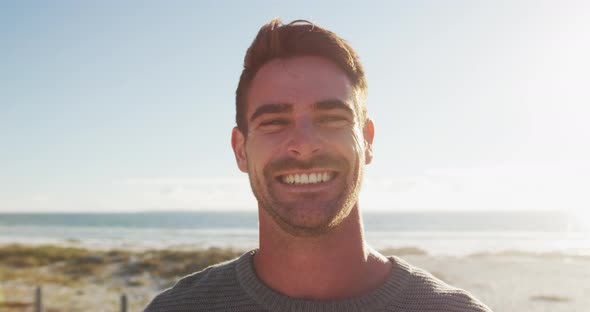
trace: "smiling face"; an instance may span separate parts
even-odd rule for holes
[[[251,84],[247,99],[248,134],[245,136],[235,127],[232,134],[232,146],[240,169],[248,173],[253,192],[260,206],[285,232],[299,236],[320,235],[339,225],[357,204],[364,165],[371,161],[371,147],[373,136],[373,123],[368,119],[361,129],[361,121],[354,108],[355,94],[349,78],[337,65],[324,58],[307,56],[287,59],[275,59],[261,67]]]

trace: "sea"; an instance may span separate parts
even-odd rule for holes
[[[136,250],[172,248],[181,249],[204,249],[212,247],[232,248],[238,250],[245,250],[256,247],[258,243],[258,222],[256,212],[161,212],[122,213],[0,213],[0,245],[17,243],[29,245],[52,244],[98,249],[117,249]],[[432,255],[460,256],[484,253],[522,252],[529,253],[557,253],[569,255],[590,255],[590,230],[587,221],[568,213],[546,212],[364,212],[363,217],[366,241],[375,249],[400,248],[418,248]]]

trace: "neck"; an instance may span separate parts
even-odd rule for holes
[[[387,258],[372,249],[364,242],[363,235],[362,221],[356,205],[342,223],[329,232],[317,237],[295,237],[281,230],[266,213],[263,209],[259,209],[260,239],[260,248],[254,258],[254,265],[258,276],[267,286],[289,297],[322,300],[328,300],[348,298],[365,294],[377,288],[387,280],[391,271],[391,265]]]

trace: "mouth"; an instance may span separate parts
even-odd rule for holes
[[[276,176],[276,180],[281,183],[287,185],[306,185],[321,184],[326,183],[332,180],[337,176],[337,172],[328,170],[317,170],[319,171],[297,172],[283,174]]]

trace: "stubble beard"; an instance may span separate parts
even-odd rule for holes
[[[254,194],[260,206],[285,233],[298,237],[317,237],[329,233],[343,223],[357,203],[363,176],[363,170],[360,159],[357,160],[352,171],[346,160],[333,157],[321,157],[317,160],[313,160],[306,164],[300,164],[296,160],[282,159],[269,164],[264,168],[263,173],[265,184],[257,177],[254,170],[249,170],[250,183]],[[285,167],[284,163],[291,169],[295,166],[301,169],[313,168],[318,163],[338,163],[341,170],[338,174],[351,175],[341,186],[342,190],[335,198],[320,202],[314,200],[315,194],[309,194],[309,204],[321,206],[311,209],[298,203],[282,202],[273,190],[273,183],[277,183],[274,179],[272,174],[276,169]],[[320,216],[301,215],[309,210],[319,211]]]

